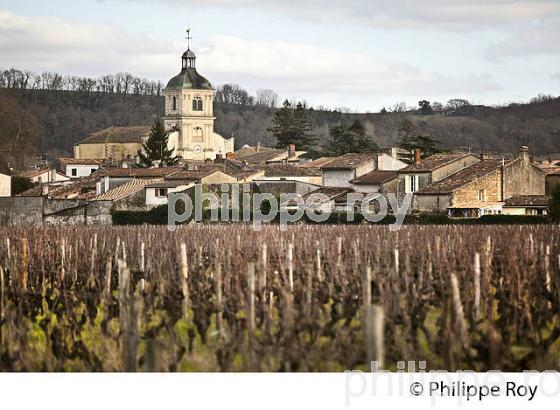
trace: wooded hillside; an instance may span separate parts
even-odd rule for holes
[[[515,104],[499,108],[472,106],[467,110],[439,112],[429,115],[420,115],[421,111],[387,112],[372,114],[358,114],[310,109],[309,114],[320,145],[329,140],[329,128],[338,124],[360,119],[368,132],[381,147],[393,144],[397,141],[402,124],[408,119],[415,125],[419,134],[428,135],[440,140],[445,148],[467,147],[475,151],[484,150],[503,152],[516,151],[519,145],[528,145],[534,154],[545,154],[560,151],[560,98],[543,98],[524,104]],[[112,126],[149,125],[159,116],[163,115],[163,97],[159,95],[124,94],[85,90],[4,89],[0,89],[0,99],[19,105],[19,109],[32,114],[38,121],[41,144],[40,151],[45,154],[71,155],[73,144],[95,131]],[[228,137],[234,134],[237,147],[248,144],[274,145],[276,142],[269,131],[276,108],[251,102],[241,104],[229,103],[215,102],[216,132]]]

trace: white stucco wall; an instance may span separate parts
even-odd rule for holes
[[[11,178],[9,175],[1,174],[0,172],[0,197],[10,197],[11,195]]]
[[[166,205],[168,202],[168,197],[156,197],[156,188],[145,188],[145,192],[146,204],[148,208],[157,207],[157,206]],[[184,185],[172,188],[168,188],[168,194],[170,193],[183,191],[194,184],[189,185]]]
[[[377,160],[379,170],[387,170],[396,171],[404,168],[408,165],[397,159],[396,159],[389,155],[384,153],[378,154],[378,162]]]
[[[323,186],[328,187],[350,187],[351,185],[350,181],[356,177],[355,170],[323,170]]]
[[[99,165],[67,165],[66,167],[66,171],[65,175],[70,178],[80,178],[89,176],[93,172],[98,169],[99,169]],[[76,170],[76,175],[72,175],[72,170]]]
[[[69,180],[69,178],[56,172],[55,170],[45,170],[44,172],[31,178],[32,181],[38,183],[64,182]]]

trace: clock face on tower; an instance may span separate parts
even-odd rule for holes
[[[201,152],[201,146],[199,145],[195,145],[194,148],[194,152],[199,153]]]

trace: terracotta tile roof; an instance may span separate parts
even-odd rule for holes
[[[153,179],[149,180],[141,179],[134,179],[124,184],[114,188],[102,194],[95,196],[92,200],[100,201],[105,200],[116,201],[120,200],[137,193],[143,190],[147,185],[152,184],[156,182],[161,181],[161,179]]]
[[[321,170],[353,169],[369,161],[375,161],[375,154],[369,153],[365,154],[349,153],[338,157],[337,157],[325,164],[320,167]]]
[[[560,167],[548,167],[544,168],[540,167],[539,168],[547,174],[545,175],[560,175]]]
[[[101,165],[102,161],[101,160],[91,159],[86,159],[66,158],[58,158],[59,162],[64,165]]]
[[[478,179],[497,171],[503,165],[503,160],[499,159],[492,159],[479,162],[461,170],[458,172],[425,187],[416,192],[415,194],[445,194],[450,193]],[[504,164],[508,164],[512,162],[511,160],[507,160]]]
[[[106,168],[106,175],[110,177],[119,178],[149,178],[162,177],[170,175],[181,171],[181,167],[161,167],[157,168]]]
[[[448,207],[448,209],[482,209],[497,208],[501,208],[503,204],[503,202],[496,202],[484,201],[478,202],[468,202],[455,204],[452,206]]]
[[[179,172],[166,176],[166,180],[189,180],[196,181],[216,171],[220,171],[237,179],[240,180],[253,176],[262,172],[262,171],[257,168],[248,165],[244,165],[241,161],[225,159],[221,162],[189,161]]]
[[[378,185],[393,180],[398,177],[398,172],[396,171],[375,170],[368,173],[350,181],[352,184],[363,185]]]
[[[456,161],[473,154],[467,153],[462,152],[460,153],[443,153],[435,154],[421,160],[416,164],[412,164],[398,171],[402,173],[417,172],[430,172],[445,165],[449,164]]]
[[[269,150],[256,152],[254,153],[240,156],[236,155],[236,159],[244,161],[250,164],[263,164],[268,161],[273,160],[284,154],[284,150],[271,149]]]
[[[270,164],[260,168],[265,171],[265,177],[305,177],[322,176],[322,174],[318,168],[308,168],[287,164]]]
[[[135,126],[133,127],[111,127],[91,134],[86,138],[85,138],[74,145],[85,144],[110,143],[142,143],[143,139],[148,137],[151,127],[149,126]]]
[[[187,186],[193,183],[195,181],[189,180],[166,180],[158,182],[152,183],[151,183],[145,186],[145,188],[176,188],[182,186]]]
[[[336,202],[346,202],[347,194],[354,192],[352,188],[334,187],[323,187],[316,190],[310,192],[302,196],[301,199],[305,202],[309,199],[311,195],[317,194],[321,194],[327,196],[329,201],[333,200]],[[299,201],[292,199],[287,201],[284,205],[291,206],[297,205]],[[325,202],[315,198],[313,204],[318,205]]]
[[[305,201],[310,196],[314,194],[322,194],[328,196],[332,200],[337,198],[337,197],[345,195],[354,191],[350,188],[338,187],[323,187],[316,190],[310,192],[306,194],[302,197]]]
[[[330,162],[337,158],[338,157],[321,157],[309,162],[300,165],[301,167],[308,168],[319,168],[324,165],[325,165]]]
[[[509,198],[505,200],[505,205],[503,206],[510,207],[547,207],[551,198],[550,196],[542,195],[519,195],[521,196],[516,196]]]
[[[97,182],[99,182],[104,175],[104,170],[101,169],[93,173],[87,177],[82,178],[73,183],[64,185],[48,191],[47,196],[56,199],[72,198],[83,199],[90,199],[96,196],[96,188]]]
[[[47,173],[51,171],[50,169],[34,169],[32,170],[28,170],[16,172],[15,175],[20,177],[31,178]]]

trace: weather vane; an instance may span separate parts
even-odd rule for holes
[[[188,42],[188,48],[190,51],[190,41],[192,38],[190,35],[190,31],[191,31],[190,27],[185,31],[187,32],[187,36],[186,38]]]

